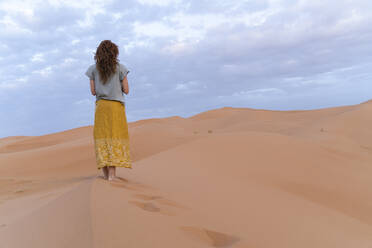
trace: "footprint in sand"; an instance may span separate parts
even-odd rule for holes
[[[134,197],[139,198],[143,200],[149,200],[147,201],[152,200],[160,199],[163,197],[159,196],[148,195],[142,194],[137,194],[135,195],[134,196]]]
[[[143,210],[150,212],[154,212],[169,216],[173,216],[175,215],[171,212],[167,210],[159,208],[155,203],[147,202],[132,201],[128,201],[128,203],[136,206],[142,209]]]
[[[229,247],[231,246],[240,240],[238,237],[224,233],[219,232],[203,228],[191,226],[181,226],[180,229],[186,233],[189,237],[195,240],[214,247]]]
[[[152,212],[160,212],[161,209],[154,204],[152,203],[143,202],[133,201],[129,201],[129,203],[133,204],[139,207],[144,210]]]
[[[190,209],[177,203],[173,201],[167,199],[161,196],[154,195],[136,194],[135,193],[134,197],[137,198],[147,201],[156,201],[158,204],[171,206],[173,207],[185,209]]]

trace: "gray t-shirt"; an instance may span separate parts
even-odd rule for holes
[[[116,72],[112,75],[110,77],[104,85],[100,79],[98,68],[96,68],[96,64],[92,64],[84,74],[90,78],[88,79],[94,80],[96,95],[96,102],[100,99],[114,100],[122,102],[125,107],[125,101],[124,94],[122,88],[121,82],[127,75],[130,71],[122,64],[118,62]]]

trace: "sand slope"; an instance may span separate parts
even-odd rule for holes
[[[27,137],[17,136],[0,139],[0,247],[233,247],[242,248],[265,247],[372,247],[372,241],[372,116],[372,100],[358,105],[303,111],[275,111],[227,107],[204,112],[188,118],[176,117],[150,119],[129,123],[129,128],[133,170],[119,168],[117,173],[121,180],[108,182],[97,176],[91,125],[48,135]]]

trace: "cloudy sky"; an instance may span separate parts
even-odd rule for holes
[[[129,122],[141,119],[176,115],[187,117],[208,110],[226,106],[270,109],[275,110],[311,109],[362,103],[372,97],[372,1],[368,0],[213,0],[111,0],[48,0],[13,1],[0,0],[0,137],[19,135],[41,135],[93,124],[95,96],[90,95],[89,80],[84,74],[89,65],[94,63],[94,53],[101,40],[109,39],[119,46],[119,59],[130,71],[128,77],[130,92],[126,96],[126,114]]]

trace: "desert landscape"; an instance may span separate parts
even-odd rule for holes
[[[187,118],[176,116],[129,122],[130,146],[134,169],[118,168],[117,173],[119,180],[108,182],[101,177],[102,171],[97,171],[93,143],[93,126],[86,126],[41,136],[13,136],[0,139],[0,248],[98,247],[116,248],[175,247],[296,248],[364,248],[372,246],[372,100],[355,105],[309,110],[279,111],[245,108],[225,107],[200,113]]]

